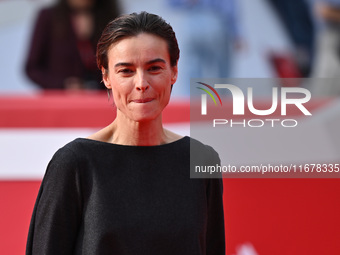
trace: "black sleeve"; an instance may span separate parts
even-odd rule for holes
[[[54,155],[48,166],[38,194],[31,221],[26,248],[26,255],[49,254],[72,254],[77,237],[78,230],[80,225],[82,214],[82,208],[81,185],[77,162],[74,153],[66,148],[62,148]]]
[[[208,179],[207,190],[208,212],[207,231],[206,238],[207,250],[206,255],[225,255],[225,234],[224,221],[223,198],[223,181],[222,176],[220,178],[216,178]],[[220,164],[220,160],[218,155],[216,151],[211,148],[213,161],[212,165]]]

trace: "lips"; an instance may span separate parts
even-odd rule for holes
[[[138,103],[146,103],[150,102],[154,100],[153,98],[144,98],[142,99],[137,99],[131,100],[131,102]]]

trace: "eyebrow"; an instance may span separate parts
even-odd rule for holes
[[[160,58],[156,58],[156,59],[151,60],[147,62],[147,64],[151,64],[159,62],[166,63],[166,61],[165,60]]]
[[[121,66],[132,66],[132,64],[130,63],[121,62],[116,64],[115,63],[115,68]]]
[[[148,64],[153,64],[158,62],[165,63],[167,62],[163,59],[161,58],[157,58],[152,60],[151,60],[146,63],[146,64],[150,65]],[[115,68],[121,66],[133,66],[133,64],[132,63],[124,62],[120,62],[116,64],[115,63]]]

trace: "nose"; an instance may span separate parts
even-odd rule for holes
[[[149,83],[146,78],[145,74],[142,72],[137,72],[135,84],[135,88],[139,91],[143,92],[146,91],[149,87]]]

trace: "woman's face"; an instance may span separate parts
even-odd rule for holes
[[[105,84],[108,89],[112,89],[113,98],[118,111],[127,118],[134,121],[148,121],[153,120],[160,116],[163,110],[168,103],[170,98],[171,86],[177,80],[177,66],[172,67],[170,64],[170,57],[166,41],[160,37],[151,34],[143,33],[136,36],[125,38],[112,45],[108,53],[108,73],[104,73],[103,78]]]

